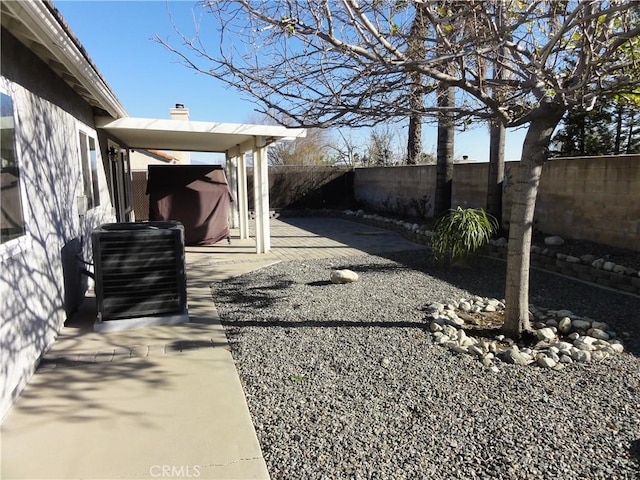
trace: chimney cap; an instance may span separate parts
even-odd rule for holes
[[[176,103],[174,108],[181,109],[185,108],[184,105],[185,104],[180,103]]]

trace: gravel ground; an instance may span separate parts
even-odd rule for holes
[[[570,309],[576,314],[609,322],[617,332],[631,332],[626,352],[597,363],[571,365],[561,371],[501,364],[499,373],[490,372],[477,361],[432,343],[427,327],[425,307],[433,301],[441,302],[476,295],[501,298],[504,291],[504,263],[482,258],[472,270],[444,269],[414,251],[380,257],[369,255],[337,259],[282,263],[215,285],[214,298],[227,333],[268,468],[272,479],[639,479],[640,470],[640,299],[537,271],[532,272],[530,301],[538,307]],[[361,275],[357,283],[336,286],[327,281],[333,268],[350,268]]]

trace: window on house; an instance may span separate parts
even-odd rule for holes
[[[1,164],[0,169],[1,182],[0,199],[0,244],[4,244],[25,235],[26,229],[23,211],[19,160],[16,147],[15,135],[13,102],[10,96],[0,92],[1,105],[0,110],[0,160]]]
[[[79,144],[82,170],[84,190],[84,195],[86,199],[86,205],[87,209],[91,209],[100,205],[100,193],[98,179],[98,168],[97,161],[96,140],[82,131],[79,131]]]
[[[93,203],[94,207],[100,206],[100,191],[98,179],[98,162],[96,146],[96,141],[94,137],[89,137],[89,157],[91,169],[92,182],[93,194]]]

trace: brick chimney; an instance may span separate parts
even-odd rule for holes
[[[184,104],[177,103],[174,108],[170,109],[171,120],[185,121],[189,121],[189,110],[185,108]],[[175,151],[173,154],[179,161],[180,164],[190,164],[190,152],[180,151]]]

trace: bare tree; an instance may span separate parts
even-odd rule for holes
[[[394,125],[386,124],[377,126],[371,130],[365,152],[361,158],[362,164],[370,166],[388,166],[401,164],[406,155],[399,146],[397,130],[392,127]]]
[[[334,156],[335,164],[351,166],[357,166],[361,161],[363,148],[358,141],[355,140],[351,131],[339,129],[338,128],[337,133],[338,138],[331,142],[329,149],[334,152]]]
[[[302,166],[319,165],[324,165],[332,163],[332,159],[329,153],[331,148],[330,133],[327,129],[316,128],[307,130],[307,136],[290,141],[281,141],[268,148],[268,156],[269,164],[274,165],[298,165]]]
[[[273,2],[219,0],[205,3],[217,20],[221,38],[217,54],[208,54],[199,41],[184,38],[186,49],[173,48],[187,64],[217,78],[259,100],[264,109],[284,112],[299,126],[373,124],[411,114],[416,107],[410,104],[407,93],[411,77],[407,72],[417,72],[429,80],[426,87],[442,84],[457,88],[458,101],[445,109],[457,118],[493,119],[507,127],[527,125],[520,164],[513,186],[508,253],[505,332],[515,338],[530,327],[528,311],[529,260],[535,200],[552,133],[567,110],[592,107],[599,95],[639,91],[640,75],[637,56],[640,27],[630,13],[639,6],[638,0],[627,0],[505,1],[505,19],[499,23],[491,0],[468,0],[461,9],[457,0],[409,2],[409,8],[397,10],[394,0],[360,3],[355,0],[282,0]],[[419,61],[407,55],[407,42],[413,21],[415,5],[420,5],[433,35],[425,40],[425,58]],[[488,78],[483,69],[488,64],[498,65],[509,73],[509,78]],[[420,114],[435,114],[442,108],[427,92]],[[496,55],[503,48],[508,62]]]

